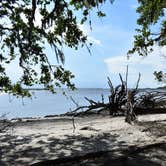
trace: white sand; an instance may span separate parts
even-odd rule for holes
[[[1,155],[2,164],[0,163],[3,166],[3,164],[12,165],[27,165],[48,159],[54,159],[66,156],[72,156],[85,154],[90,152],[99,151],[103,151],[117,149],[124,149],[129,147],[127,146],[143,145],[153,143],[157,141],[165,141],[166,136],[164,133],[160,136],[151,133],[147,127],[140,125],[130,125],[124,122],[124,117],[117,117],[113,118],[100,116],[94,116],[90,117],[80,118],[75,119],[76,128],[73,132],[73,125],[72,120],[68,119],[64,119],[50,118],[45,119],[33,120],[28,122],[24,122],[14,123],[13,129],[9,130],[7,135],[2,133],[0,138],[1,144],[1,149],[2,157]],[[166,119],[166,114],[159,115],[147,115],[139,116],[139,121],[144,122],[151,121],[155,123],[154,121],[160,121],[160,125],[161,124],[165,125]],[[80,130],[85,127],[89,127],[88,130]]]

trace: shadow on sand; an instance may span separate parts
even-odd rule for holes
[[[85,155],[81,156],[71,157],[61,158],[54,160],[48,160],[41,162],[36,163],[31,165],[32,166],[57,166],[55,165],[62,166],[111,166],[141,166],[139,165],[148,166],[165,166],[166,162],[166,143],[160,143],[158,144],[151,145],[143,148],[139,148],[136,150],[129,150],[119,151],[119,154],[117,154],[118,151],[108,151],[104,151],[89,153]]]
[[[35,166],[56,166],[54,165],[63,166],[83,166],[102,166],[107,165],[113,166],[132,165],[157,166],[166,164],[166,143],[157,146],[142,150],[138,151],[134,146],[128,147],[126,142],[118,142],[119,135],[107,133],[99,133],[95,136],[87,137],[80,135],[65,135],[65,137],[61,139],[52,136],[47,138],[47,140],[42,140],[42,136],[46,135],[34,135],[18,138],[18,136],[14,136],[8,135],[1,136],[0,140],[2,143],[0,146],[1,159],[0,166],[6,166],[10,165],[15,166],[24,166],[28,165]],[[35,144],[35,146],[30,146],[35,139],[39,140]],[[120,150],[112,150],[117,144]]]

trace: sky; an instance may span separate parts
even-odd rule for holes
[[[131,56],[129,60],[127,60],[127,51],[132,48],[134,38],[135,30],[138,26],[136,22],[138,15],[135,11],[138,5],[136,0],[116,0],[112,6],[109,2],[107,4],[103,5],[102,9],[106,12],[106,17],[102,19],[97,18],[94,13],[91,14],[92,24],[92,32],[90,29],[89,24],[80,26],[84,33],[88,36],[88,40],[94,44],[91,49],[92,55],[90,55],[86,49],[79,49],[79,51],[74,51],[70,49],[65,48],[64,50],[66,58],[65,67],[73,72],[75,76],[74,82],[77,87],[84,88],[82,87],[91,88],[107,88],[107,76],[109,76],[115,86],[120,83],[118,74],[121,73],[124,78],[125,76],[126,66],[129,65],[129,87],[133,88],[136,84],[139,72],[141,73],[140,88],[155,87],[163,86],[157,82],[154,78],[153,72],[156,70],[164,70],[165,68],[164,64],[166,60],[163,56],[166,51],[166,48],[160,48],[156,46],[154,48],[154,52],[150,54],[146,57],[140,57],[136,54]]]
[[[129,60],[127,60],[127,54],[128,50],[132,48],[133,40],[134,40],[135,30],[138,26],[136,22],[139,15],[135,12],[138,5],[136,0],[115,0],[112,6],[107,0],[107,3],[102,6],[102,10],[106,13],[106,17],[101,19],[96,16],[94,11],[91,13],[92,27],[92,31],[88,24],[83,25],[79,25],[82,30],[84,34],[88,36],[88,41],[93,43],[93,46],[91,48],[91,56],[86,48],[81,48],[77,51],[69,48],[64,47],[63,49],[65,56],[65,62],[64,67],[72,72],[76,76],[73,80],[77,88],[108,88],[107,79],[109,76],[115,86],[120,83],[119,74],[120,72],[125,79],[126,66],[129,65],[129,71],[128,86],[132,88],[136,85],[137,80],[139,72],[141,73],[141,79],[139,87],[144,88],[150,87],[150,88],[162,86],[154,78],[153,72],[156,70],[164,70],[166,66],[164,66],[166,59],[164,59],[164,52],[166,52],[166,48],[160,48],[154,45],[154,52],[150,54],[146,57],[140,57],[136,54],[131,56]],[[15,72],[16,64],[12,64],[8,69],[8,72],[11,73]],[[48,46],[47,51],[48,54],[53,54],[53,49],[52,51]],[[11,77],[15,78],[18,76],[14,73]],[[22,72],[17,70],[17,74]],[[56,61],[55,58],[50,61]],[[37,18],[41,17],[38,14]]]

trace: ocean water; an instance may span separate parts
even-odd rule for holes
[[[50,115],[59,114],[67,112],[76,108],[76,106],[72,100],[71,101],[71,96],[80,106],[85,105],[89,104],[88,103],[83,97],[87,97],[96,101],[101,101],[101,95],[103,95],[105,99],[105,102],[108,101],[109,90],[107,89],[79,89],[75,91],[70,91],[66,89],[64,90],[57,90],[57,94],[53,94],[47,91],[41,90],[33,91],[34,94],[32,99],[26,98],[23,99],[14,97],[7,94],[0,94],[0,116],[6,113],[6,117],[10,119],[12,118],[31,117],[42,117],[46,115]],[[63,91],[64,91],[66,95],[63,95]]]

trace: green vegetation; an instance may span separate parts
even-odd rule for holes
[[[96,7],[96,8],[106,0],[92,1],[78,1],[72,0],[68,1],[62,0],[6,0],[4,1],[0,1],[0,38],[1,36],[0,53],[0,87],[2,91],[18,96],[30,96],[30,92],[22,87],[31,87],[34,85],[40,85],[46,89],[54,92],[55,87],[61,87],[61,85],[65,85],[69,88],[74,89],[75,87],[71,80],[74,76],[70,71],[66,70],[63,66],[65,59],[62,49],[63,45],[77,50],[79,46],[85,46],[88,48],[87,38],[79,28],[78,23],[84,24],[88,20],[90,25],[92,23],[88,18],[89,13],[92,8]],[[22,76],[15,82],[12,81],[10,76],[7,76],[6,69],[13,61],[17,62],[22,70]],[[55,56],[55,62],[50,62],[49,58],[50,56],[45,53],[45,49],[48,45],[53,48]],[[78,10],[82,12],[82,17],[79,21],[76,16]],[[97,10],[97,15],[102,18],[105,14],[98,10]],[[36,18],[37,14],[42,18]],[[39,20],[40,24],[35,23]]]
[[[162,47],[166,45],[166,21],[165,16],[166,0],[138,0],[139,5],[136,11],[138,14],[139,12],[139,17],[137,21],[137,23],[139,26],[139,28],[137,30],[136,28],[137,34],[135,35],[134,48],[127,53],[132,54],[136,52],[141,56],[147,56],[148,54],[149,53],[153,51],[153,46],[157,45]],[[154,74],[155,75],[157,80],[161,82],[161,81],[165,81],[166,75],[163,71],[155,71]]]
[[[0,89],[5,92],[20,96],[30,96],[29,90],[25,90],[25,86],[29,88],[35,85],[40,85],[46,89],[54,92],[55,87],[60,87],[65,84],[69,88],[74,89],[75,87],[71,81],[74,76],[70,71],[66,70],[63,66],[65,58],[62,47],[66,46],[77,50],[80,46],[89,48],[89,44],[87,42],[87,38],[83,33],[78,26],[78,24],[83,24],[87,21],[91,28],[91,21],[89,17],[90,11],[95,8],[98,17],[104,17],[105,13],[98,9],[100,5],[104,4],[107,0],[89,0],[91,1],[83,0],[84,1],[72,0],[69,1],[65,0],[7,0],[3,1],[0,1],[0,34],[1,40],[0,49],[1,47],[0,56]],[[146,56],[149,52],[153,51],[153,45],[166,46],[166,23],[164,10],[166,6],[166,0],[138,0],[139,6],[137,9],[137,13],[139,13],[139,17],[137,21],[139,27],[135,36],[134,47],[127,53],[132,54],[137,52],[142,56]],[[10,76],[6,72],[6,68],[16,61],[22,70],[22,76],[15,82],[12,81]],[[50,55],[46,54],[45,49],[48,45],[53,48],[55,56],[55,62],[50,62]],[[154,73],[159,81],[164,81],[165,75],[162,71],[155,71]],[[77,12],[80,12],[82,17],[78,19]],[[161,25],[156,34],[156,28],[153,27]],[[35,17],[40,14],[40,19]],[[112,4],[114,0],[109,0]],[[37,20],[41,23],[37,24]]]

